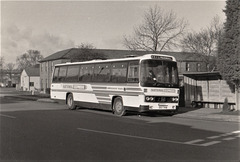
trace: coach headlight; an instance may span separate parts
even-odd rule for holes
[[[146,96],[145,99],[146,102],[153,102],[155,98],[152,96]]]
[[[154,101],[154,97],[150,97],[150,101]]]
[[[146,101],[150,101],[150,97],[147,96],[145,99]]]
[[[173,97],[172,100],[174,102],[178,102],[179,98],[178,100],[178,97]]]

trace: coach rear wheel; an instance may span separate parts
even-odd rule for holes
[[[70,93],[67,97],[67,105],[70,110],[75,110],[76,108],[76,106],[74,102],[73,95],[71,94]]]
[[[126,111],[123,105],[122,98],[120,97],[118,97],[114,99],[113,107],[113,111],[115,115],[120,116],[124,116],[126,113]]]

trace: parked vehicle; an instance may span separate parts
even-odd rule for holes
[[[6,87],[6,84],[2,83],[0,83],[0,87]]]
[[[176,60],[173,56],[154,54],[148,54],[140,57],[118,59],[104,60],[96,60],[84,62],[80,62],[59,64],[55,66],[51,88],[51,98],[55,100],[60,100],[65,101],[69,109],[74,109],[78,106],[112,110],[117,115],[122,116],[128,111],[136,111],[140,112],[149,111],[163,111],[174,112],[178,109],[179,95],[178,72]]]

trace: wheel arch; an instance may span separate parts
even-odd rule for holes
[[[73,96],[73,93],[71,92],[67,92],[66,95],[65,100],[65,104],[67,104],[67,101],[68,95],[72,94]]]
[[[111,107],[113,111],[113,108],[114,100],[119,97],[122,99],[122,103],[123,101],[123,100],[122,96],[116,95],[114,97],[113,95],[111,102]]]
[[[121,96],[113,96],[112,103],[112,110],[113,114],[117,115],[118,116],[124,116],[126,113],[126,107],[124,106],[123,97]],[[119,103],[117,104],[117,108],[116,106],[116,103],[119,102],[119,101],[121,102],[121,106],[119,108]],[[118,98],[118,101],[117,100]]]

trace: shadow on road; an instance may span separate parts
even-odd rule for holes
[[[17,103],[24,101],[26,101],[26,99],[13,97],[11,96],[3,96],[5,97],[0,97],[0,104],[4,104]]]
[[[178,112],[176,113],[171,112],[173,111],[154,111],[144,112],[140,112],[126,111],[128,112],[124,115],[127,116],[138,116],[155,117],[161,117],[174,116],[174,115],[187,113],[191,111],[195,111],[201,108],[179,108]],[[112,113],[112,111],[110,110],[105,110],[94,108],[78,107],[77,106],[77,110],[86,110],[98,113]]]

